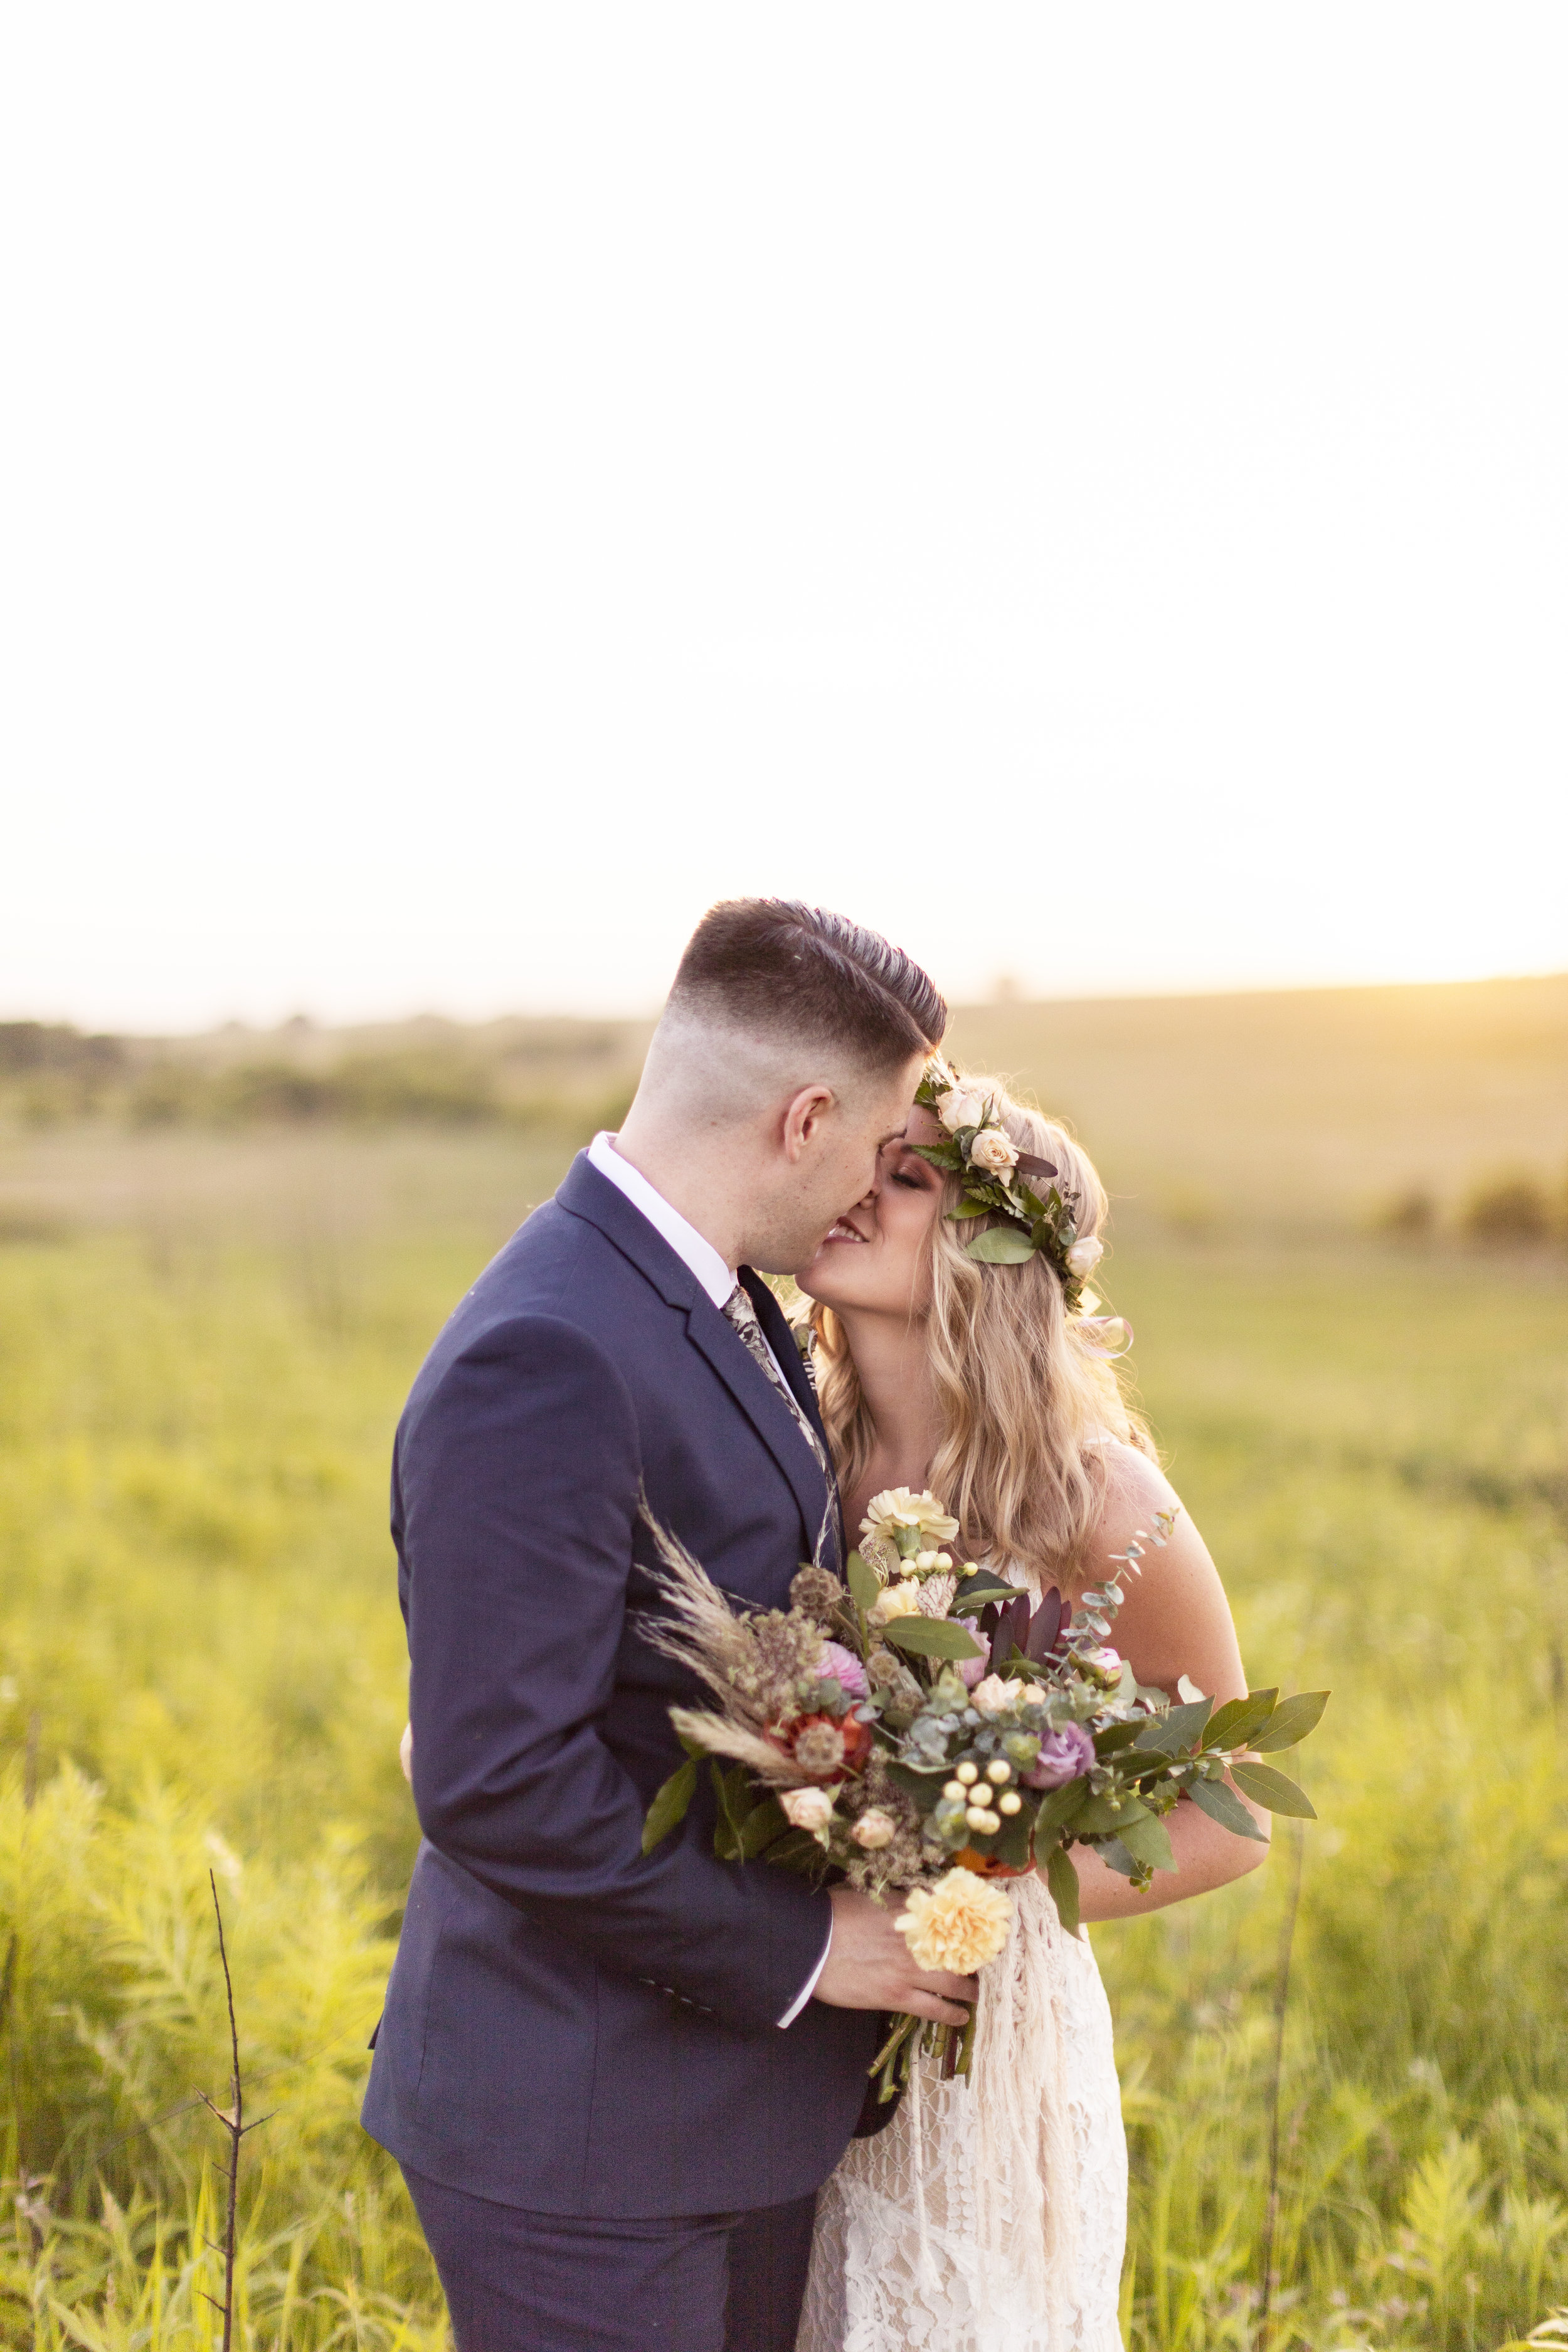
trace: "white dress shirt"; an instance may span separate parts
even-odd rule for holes
[[[615,1149],[615,1138],[601,1130],[587,1148],[590,1163],[628,1199],[687,1265],[721,1312],[736,1286],[737,1274],[700,1232],[656,1190],[647,1178]],[[828,1956],[832,1939],[831,1925],[827,1941],[804,1988],[778,2022],[782,2029],[793,2023],[815,1991]]]

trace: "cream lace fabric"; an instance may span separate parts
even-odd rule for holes
[[[906,2095],[891,2125],[876,2138],[854,2142],[820,2194],[812,2262],[796,2352],[1121,2352],[1117,2310],[1126,2223],[1127,2163],[1109,2008],[1088,1937],[1065,1934],[1045,1885],[1034,1874],[1009,1882],[1016,1918],[1007,1948],[984,1973],[970,2080],[942,2084],[928,2063]]]

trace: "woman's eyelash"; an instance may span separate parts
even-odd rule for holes
[[[894,1175],[893,1181],[909,1189],[924,1190],[921,1180],[909,1173],[900,1171]]]

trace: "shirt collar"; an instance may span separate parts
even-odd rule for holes
[[[685,1264],[717,1307],[722,1308],[736,1287],[736,1276],[710,1242],[657,1191],[647,1179],[615,1149],[614,1137],[603,1130],[595,1136],[586,1154],[591,1164],[631,1202]]]

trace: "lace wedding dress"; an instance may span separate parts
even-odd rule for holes
[[[1127,2162],[1109,2008],[1088,1937],[1065,1933],[1045,1885],[1033,1874],[1007,1882],[1016,1909],[1008,1947],[983,1973],[970,2078],[943,2083],[925,2061],[889,2126],[877,2137],[854,2142],[822,2190],[797,2352],[1121,2352],[1118,2306],[1126,2221]]]

